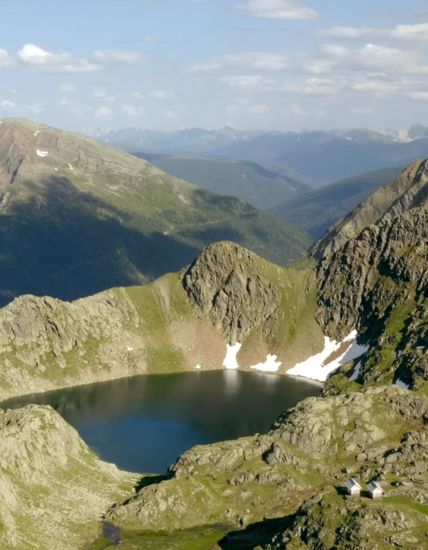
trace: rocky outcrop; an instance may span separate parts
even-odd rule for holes
[[[268,280],[263,277],[263,261],[254,254],[231,242],[220,242],[207,247],[185,273],[183,277],[183,284],[190,299],[200,317],[208,318],[216,329],[221,330],[230,343],[242,342],[254,328],[261,326],[263,333],[267,336],[272,325],[281,302],[281,295],[279,290]]]
[[[355,393],[321,399],[309,398],[280,417],[267,434],[195,448],[182,455],[170,471],[170,479],[144,488],[135,497],[109,510],[108,517],[125,528],[164,531],[218,523],[243,530],[233,534],[233,540],[246,535],[246,530],[257,524],[263,532],[265,520],[286,517],[288,524],[293,518],[293,513],[306,503],[318,502],[322,495],[333,493],[338,500],[332,523],[341,519],[336,509],[346,506],[347,500],[334,489],[344,483],[349,476],[356,476],[365,482],[388,473],[387,463],[396,464],[394,483],[400,480],[401,485],[391,485],[391,480],[384,481],[389,496],[405,494],[400,490],[409,480],[412,484],[406,495],[416,506],[428,488],[426,434],[428,403],[422,395],[390,386],[370,389],[362,393]],[[405,463],[410,457],[409,449],[417,443],[420,450],[414,454],[416,464],[408,477]],[[330,538],[335,536],[334,528],[325,522],[325,530]],[[419,517],[413,523],[421,526],[423,521]],[[423,485],[414,483],[417,476]]]
[[[428,380],[428,358],[425,335],[428,289],[428,160],[416,163],[403,172],[400,178],[381,189],[356,209],[312,250],[318,258],[317,270],[318,288],[318,308],[317,319],[327,335],[340,340],[353,329],[357,329],[362,340],[370,344],[370,350],[359,363],[343,368],[327,382],[326,393],[338,392],[352,388],[339,375],[365,385],[390,383],[399,380],[414,388],[422,381]]]
[[[70,426],[50,407],[29,406],[23,409],[0,411],[0,547],[6,549],[17,549],[24,550],[42,548],[49,550],[73,550],[82,546],[96,536],[98,529],[98,520],[104,509],[117,499],[123,498],[131,491],[137,476],[118,471],[117,467],[101,462],[79,437],[76,431]]]
[[[356,327],[370,337],[377,336],[382,332],[383,322],[396,305],[411,299],[419,300],[428,295],[428,208],[423,207],[413,209],[397,217],[383,220],[377,224],[367,227],[355,238],[348,241],[341,249],[324,259],[318,266],[319,290],[319,320],[329,336],[341,338]]]

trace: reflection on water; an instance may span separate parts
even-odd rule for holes
[[[52,392],[44,394],[10,400],[3,403],[3,407],[16,408],[30,403],[49,404],[77,429],[82,437],[102,458],[128,470],[142,472],[163,472],[168,465],[174,462],[178,455],[195,444],[206,443],[253,434],[267,430],[279,414],[308,396],[318,395],[321,390],[318,386],[290,377],[235,371],[216,371],[212,372],[183,373],[164,376],[144,376]]]

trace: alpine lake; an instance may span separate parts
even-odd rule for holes
[[[265,432],[282,412],[308,397],[319,395],[321,389],[319,385],[295,377],[233,370],[214,371],[163,375],[147,375],[21,397],[2,402],[0,406],[4,408],[16,408],[31,404],[51,405],[69,423],[77,430],[82,438],[103,460],[114,463],[121,469],[143,473],[163,473],[170,464],[174,463],[179,455],[195,445],[204,444]]]

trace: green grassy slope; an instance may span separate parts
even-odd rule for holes
[[[243,200],[260,209],[269,209],[276,205],[295,198],[309,189],[306,185],[269,171],[254,163],[236,160],[224,160],[138,153],[134,153],[137,157],[145,159],[166,172],[176,177],[186,180],[212,192],[220,194],[231,195]]]
[[[69,303],[57,299],[22,296],[0,310],[0,357],[3,367],[0,371],[0,399],[14,396],[147,373],[168,373],[192,370],[199,364],[205,370],[221,368],[226,352],[227,337],[206,318],[200,316],[193,305],[183,285],[183,273],[166,274],[151,284],[114,289]],[[323,340],[321,328],[316,321],[316,288],[312,262],[305,262],[285,269],[253,255],[251,268],[243,264],[237,265],[234,255],[230,264],[223,267],[231,273],[235,271],[245,281],[258,280],[274,287],[278,293],[280,306],[274,316],[267,319],[249,318],[249,332],[243,340],[238,359],[242,369],[266,360],[267,353],[275,353],[283,363],[281,372],[321,348]],[[217,243],[208,247],[214,256],[231,247],[231,243]],[[249,311],[252,297],[248,295]],[[237,255],[244,250],[237,248]]]
[[[166,272],[179,269],[193,258],[204,245],[220,239],[232,239],[279,263],[283,263],[300,256],[310,241],[305,233],[258,211],[246,203],[230,197],[218,196],[168,175],[144,161],[87,138],[26,121],[5,119],[0,126],[0,256],[2,267],[0,274],[0,303],[5,303],[15,296],[22,293],[47,294],[67,299],[73,299],[118,285],[142,284]]]

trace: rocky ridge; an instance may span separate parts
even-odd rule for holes
[[[347,217],[348,222],[338,226],[317,265],[318,290],[318,319],[326,334],[339,339],[356,327],[362,340],[370,342],[371,349],[359,363],[344,368],[327,383],[327,391],[343,391],[345,387],[342,374],[349,379],[358,369],[356,381],[363,385],[389,383],[400,380],[414,387],[427,380],[428,359],[425,333],[427,316],[428,278],[428,182],[427,161],[422,161],[413,165],[402,174],[401,178],[379,190],[368,202],[363,204]],[[350,227],[357,234],[340,246],[341,240]],[[359,223],[368,217],[378,220],[360,230]],[[369,210],[373,203],[377,208]]]
[[[74,550],[96,537],[99,517],[112,502],[129,494],[138,476],[119,471],[114,465],[103,463],[82,441],[75,430],[70,426],[51,408],[32,405],[18,410],[0,411],[0,546],[4,549],[19,549]]]
[[[275,315],[281,303],[281,294],[278,288],[260,275],[260,259],[254,254],[233,243],[225,243],[221,246],[213,246],[206,248],[186,272],[183,278],[183,284],[200,317],[208,318],[215,328],[221,331],[231,344],[244,341],[251,331],[262,325],[262,332],[269,333],[269,326],[275,322]]]

